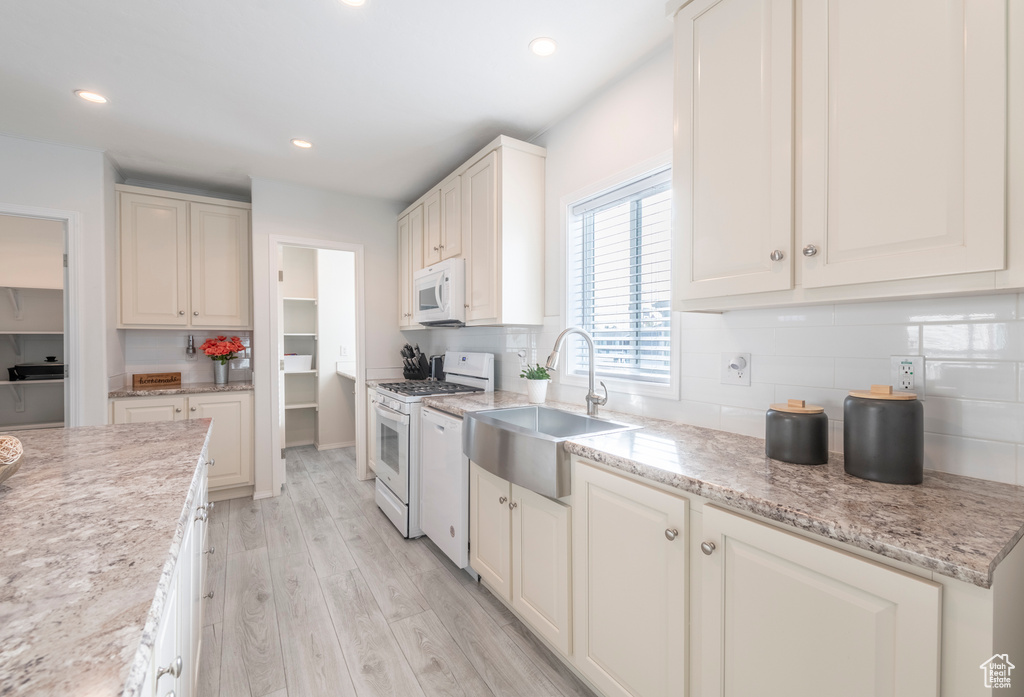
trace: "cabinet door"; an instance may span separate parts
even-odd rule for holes
[[[802,244],[816,246],[818,254],[802,261],[804,286],[815,287],[1005,269],[1006,91],[1007,87],[1006,0],[988,2],[916,0],[832,0],[804,3],[802,26]]]
[[[440,191],[434,191],[423,203],[424,218],[423,249],[423,266],[427,267],[439,262],[443,259],[441,217],[442,219]]]
[[[119,243],[121,323],[128,325],[154,325],[185,326],[188,322],[188,304],[187,211],[188,204],[183,201],[130,193],[121,193],[119,212]]]
[[[462,191],[461,176],[457,175],[442,183],[440,192],[441,228],[441,259],[458,257],[462,254],[461,195]]]
[[[197,327],[242,327],[251,325],[250,302],[250,239],[248,210],[231,207],[197,203],[190,203],[190,233],[191,325]]]
[[[178,597],[177,609],[178,635],[178,645],[177,652],[182,661],[182,670],[177,682],[176,697],[190,697],[196,668],[195,658],[192,653],[192,633],[202,628],[193,626],[193,594],[197,589],[193,588],[193,574],[195,567],[195,556],[197,541],[195,525],[196,510],[193,506],[179,552],[175,573],[177,577]]]
[[[571,655],[571,630],[569,577],[570,573],[570,507],[512,483],[511,488],[513,506],[511,519],[512,531],[512,605],[534,630],[567,656]]]
[[[152,684],[148,686],[148,694],[162,697],[172,692],[178,693],[178,678],[165,669],[173,669],[179,656],[178,647],[179,616],[178,607],[178,576],[177,570],[172,574],[170,587],[168,588],[162,617],[156,631],[153,654]],[[162,673],[158,678],[157,673]]]
[[[252,405],[251,395],[244,393],[214,393],[205,395],[194,395],[189,397],[189,418],[213,418],[214,422],[209,444],[209,458],[214,463],[209,468],[209,487],[214,488],[252,484],[253,460],[252,450],[253,446]]]
[[[374,473],[376,468],[375,455],[376,454],[375,439],[377,430],[375,405],[376,403],[376,391],[371,388],[367,388],[367,437],[366,441],[367,463],[369,472]]]
[[[678,123],[674,168],[675,232],[673,250],[677,296],[686,299],[792,288],[792,176],[793,8],[792,0],[697,0],[681,10],[675,20],[677,68],[676,113]]]
[[[190,607],[191,632],[189,653],[192,663],[191,683],[193,694],[196,693],[200,657],[203,620],[203,597],[206,576],[208,540],[207,514],[193,515],[193,530],[194,540],[193,544]],[[208,510],[209,506],[206,466],[202,465],[202,480],[199,485],[199,494],[196,507],[197,512]],[[204,451],[201,462],[208,462],[208,451]]]
[[[424,234],[425,228],[424,205],[420,204],[413,209],[408,215],[409,225],[410,262],[413,274],[424,267]]]
[[[511,601],[510,498],[510,483],[496,476],[470,462],[470,565],[490,587],[494,592],[507,600]]]
[[[941,586],[708,505],[703,510],[703,541],[715,543],[714,552],[702,559],[702,676],[704,697],[762,695],[766,697],[812,697],[826,693],[833,697],[867,697],[872,696],[935,697],[938,693]]]
[[[573,535],[574,630],[576,667],[606,696],[675,697],[686,693],[687,621],[687,500],[577,462],[574,468]]]
[[[113,423],[117,424],[174,421],[185,419],[185,397],[171,396],[169,397],[139,398],[130,398],[114,400],[113,405]]]
[[[409,218],[407,214],[398,220],[399,275],[399,327],[404,328],[412,325],[412,292],[412,278],[413,274]]]
[[[497,214],[498,152],[492,152],[468,169],[462,176],[462,208],[463,242],[466,260],[466,285],[467,321],[498,320],[498,285],[499,281],[498,264],[498,225]]]

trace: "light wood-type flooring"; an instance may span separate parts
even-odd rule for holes
[[[373,482],[356,480],[353,448],[320,452],[311,446],[287,449],[287,482],[283,496],[259,501],[239,499],[217,505],[211,517],[208,583],[215,596],[206,604],[199,674],[199,697],[393,696],[398,697],[544,697],[595,696],[530,631],[481,585],[451,563],[427,538],[405,540],[373,503]]]

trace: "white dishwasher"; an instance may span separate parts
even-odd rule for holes
[[[462,419],[424,406],[421,413],[421,433],[420,456],[421,464],[420,487],[421,492],[420,521],[423,532],[460,568],[468,567],[469,537],[469,464],[462,447]]]

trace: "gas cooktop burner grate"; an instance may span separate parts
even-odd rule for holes
[[[408,382],[378,384],[379,388],[404,395],[419,396],[428,396],[478,392],[483,390],[475,387],[440,381],[412,381]]]

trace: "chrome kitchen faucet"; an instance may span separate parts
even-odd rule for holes
[[[570,327],[559,333],[552,351],[547,360],[546,366],[547,370],[556,370],[559,358],[559,353],[566,336],[572,333],[577,333],[585,339],[589,350],[589,389],[586,399],[588,416],[598,416],[598,407],[607,404],[608,394],[607,388],[603,382],[599,382],[604,390],[604,396],[599,396],[595,391],[595,348],[593,340],[589,333],[578,327]]]

